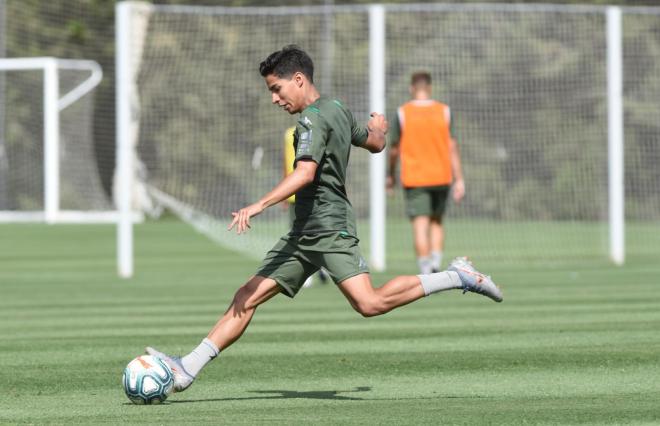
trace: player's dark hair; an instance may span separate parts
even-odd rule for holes
[[[313,78],[314,66],[312,61],[308,54],[296,45],[287,45],[280,50],[272,53],[265,60],[260,63],[259,70],[262,78],[272,74],[280,78],[290,78],[294,73],[299,72],[306,76],[309,81],[313,84]]]
[[[431,76],[429,72],[425,71],[417,71],[412,74],[411,79],[411,85],[414,86],[420,84],[432,85],[431,84]]]

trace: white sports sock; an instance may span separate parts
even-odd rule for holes
[[[422,257],[418,257],[417,260],[419,269],[421,274],[428,274],[432,273],[432,268],[431,261],[430,257],[426,256]]]
[[[201,369],[218,355],[219,349],[212,341],[206,338],[200,343],[200,345],[187,355],[181,359],[183,366],[187,373],[194,377],[198,374]]]
[[[453,271],[443,271],[443,272],[428,274],[416,275],[419,277],[426,296],[437,292],[462,288],[462,283],[457,272]]]
[[[442,251],[432,251],[431,254],[431,264],[433,269],[437,271],[441,271],[441,265],[442,261],[443,253]]]

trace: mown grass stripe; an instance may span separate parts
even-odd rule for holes
[[[136,279],[125,281],[115,278],[113,228],[108,226],[0,226],[0,379],[4,386],[0,398],[0,423],[111,424],[175,424],[194,423],[381,424],[660,424],[659,401],[660,305],[658,252],[654,257],[632,257],[624,268],[614,268],[596,256],[549,265],[529,265],[512,244],[504,247],[510,258],[503,264],[488,258],[479,263],[505,287],[505,302],[498,305],[475,295],[439,294],[379,318],[364,319],[354,312],[333,284],[304,290],[294,301],[279,296],[260,308],[246,334],[207,368],[188,392],[172,396],[163,407],[130,406],[119,385],[122,368],[148,344],[179,354],[195,346],[226,307],[236,289],[255,270],[256,262],[222,250],[175,221],[137,226]],[[381,283],[394,273],[409,273],[415,262],[406,246],[391,254],[393,270],[386,274],[373,274],[374,282]],[[571,227],[552,226],[553,232],[571,232]],[[560,253],[564,247],[547,247]]]

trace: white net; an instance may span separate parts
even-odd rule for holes
[[[647,9],[628,9],[623,18],[623,30],[625,133],[625,180],[626,244],[628,256],[658,259],[658,251],[660,244],[660,170],[657,166],[660,162],[660,102],[660,24],[660,8]]]
[[[60,172],[61,198],[60,205],[63,210],[98,211],[113,210],[112,202],[102,186],[95,149],[93,129],[93,124],[95,116],[94,101],[94,92],[91,91],[64,109],[60,113]],[[89,76],[89,71],[60,70],[60,89],[63,94],[68,92],[77,86]]]
[[[38,71],[14,72],[0,71],[3,93],[0,101],[3,105],[2,129],[3,163],[0,167],[0,181],[2,198],[0,210],[17,211],[44,210],[43,175],[43,73]],[[7,109],[8,105],[15,106]]]
[[[431,72],[434,82],[434,95],[451,106],[454,133],[460,148],[468,195],[460,205],[450,205],[446,223],[447,252],[457,254],[465,252],[484,258],[528,260],[591,256],[607,257],[607,122],[605,20],[603,12],[576,12],[568,7],[553,11],[530,8],[459,8],[399,10],[388,14],[388,105],[394,107],[406,100],[411,72],[421,68]],[[404,217],[402,204],[399,199],[391,205],[390,217]],[[399,235],[410,234],[407,223]]]
[[[452,106],[455,133],[461,150],[468,195],[462,204],[449,206],[446,252],[501,261],[566,262],[608,258],[607,163],[607,81],[605,8],[507,5],[387,5],[386,10],[386,72],[388,113],[407,99],[410,72],[423,68],[432,72],[436,97]],[[224,231],[232,211],[257,200],[282,177],[283,132],[295,119],[274,108],[256,67],[271,52],[294,42],[309,52],[316,64],[315,82],[327,93],[344,100],[360,121],[367,121],[369,110],[369,21],[366,7],[302,8],[221,8],[154,6],[148,18],[138,73],[139,115],[138,155],[145,166],[144,178],[153,197],[225,245],[260,257],[287,228],[287,213],[274,207],[256,219],[249,235],[237,237]],[[626,87],[626,185],[629,246],[651,247],[654,243],[648,232],[658,222],[659,179],[654,163],[658,155],[657,101],[659,43],[655,8],[624,15],[624,40]],[[389,265],[414,265],[411,236],[400,191],[388,201],[387,230]],[[361,241],[368,242],[368,153],[354,150],[349,171],[348,191],[358,216]]]

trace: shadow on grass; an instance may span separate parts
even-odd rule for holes
[[[303,391],[303,392],[287,390],[266,390],[250,391],[251,393],[260,394],[257,396],[230,398],[203,399],[189,400],[181,400],[167,401],[170,403],[184,403],[203,402],[226,401],[259,400],[286,399],[310,399],[333,400],[363,400],[363,398],[342,395],[347,394],[371,391],[371,387],[357,387],[351,390],[319,391]]]
[[[366,386],[362,387],[357,387],[351,390],[319,391],[303,391],[303,392],[287,390],[270,390],[248,391],[259,395],[244,397],[213,398],[203,399],[173,400],[166,401],[165,404],[191,403],[206,402],[239,401],[262,400],[293,399],[341,400],[348,401],[377,401],[424,400],[451,399],[492,399],[492,397],[477,395],[464,396],[450,395],[419,396],[415,397],[374,398],[362,398],[351,395],[343,395],[370,391],[371,387]]]
[[[359,401],[391,401],[414,400],[462,399],[493,399],[493,397],[478,395],[463,396],[453,395],[441,395],[409,397],[379,398],[361,398],[353,396],[343,395],[370,391],[372,387],[362,386],[349,390],[321,391],[302,391],[304,392],[285,390],[262,390],[248,391],[258,396],[218,398],[175,400],[167,400],[162,405],[189,403],[218,402],[229,401],[273,400],[284,399],[305,399],[328,400]],[[122,405],[135,405],[127,402]]]

